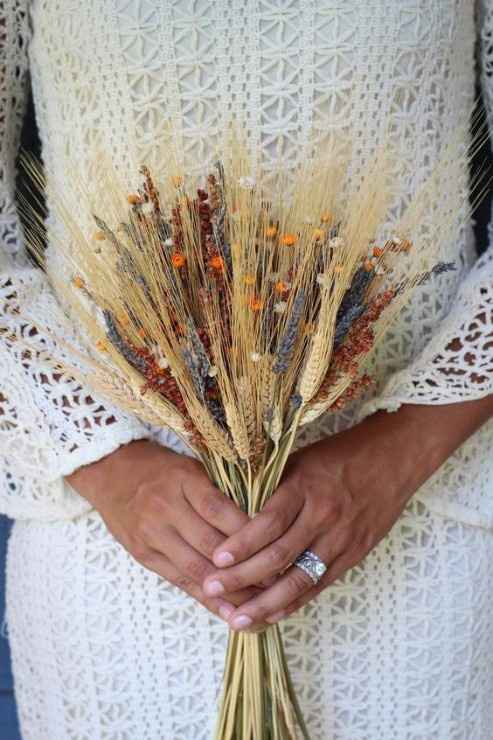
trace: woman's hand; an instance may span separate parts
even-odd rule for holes
[[[70,485],[92,504],[101,515],[111,533],[137,561],[192,596],[211,611],[225,619],[234,611],[233,603],[238,605],[255,593],[252,589],[229,595],[225,598],[209,597],[203,593],[201,586],[205,577],[215,570],[211,560],[212,554],[224,541],[226,536],[235,534],[249,518],[211,484],[201,463],[147,441],[138,441],[122,447],[102,460],[81,468],[66,479]]]
[[[280,486],[263,511],[219,547],[214,554],[214,564],[224,569],[208,575],[204,584],[204,592],[212,596],[245,588],[285,571],[272,586],[245,603],[230,616],[229,623],[235,629],[252,629],[262,622],[273,623],[295,611],[362,560],[389,531],[416,490],[471,433],[492,415],[492,398],[449,406],[404,406],[394,414],[378,413],[352,429],[304,449],[293,455]],[[301,569],[290,564],[307,547],[317,554],[329,568],[316,587]]]

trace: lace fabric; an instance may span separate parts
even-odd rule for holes
[[[42,276],[25,259],[22,235],[13,200],[15,161],[22,116],[27,72],[31,74],[44,158],[52,183],[67,184],[67,156],[89,176],[97,164],[91,154],[102,146],[130,180],[143,160],[160,172],[166,169],[158,147],[165,120],[177,131],[184,165],[192,169],[211,156],[227,121],[234,115],[246,122],[250,151],[258,153],[266,170],[275,168],[279,154],[287,164],[299,161],[310,132],[322,143],[326,138],[357,141],[350,174],[355,186],[388,127],[401,155],[397,164],[400,186],[394,209],[396,216],[442,155],[448,132],[466,126],[473,99],[474,12],[470,2],[371,2],[362,9],[359,3],[263,0],[208,2],[105,2],[94,0],[80,13],[60,2],[3,1],[4,27],[2,97],[0,195],[2,206],[2,350],[0,354],[3,466],[1,508],[13,516],[59,517],[77,515],[86,505],[62,486],[61,475],[104,455],[128,440],[151,435],[147,426],[94,397],[67,377],[56,377],[45,358],[59,350],[47,336],[37,338],[38,351],[21,361],[20,337],[30,332],[35,321],[62,327],[64,318]],[[441,258],[457,262],[458,270],[419,292],[390,331],[375,363],[381,392],[365,409],[394,408],[401,402],[447,403],[491,393],[491,363],[488,340],[491,323],[492,260],[488,257],[469,274],[454,305],[454,298],[474,259],[466,210],[456,216],[457,237],[443,246]],[[434,229],[433,211],[455,201],[461,188],[467,187],[467,173],[456,171],[443,185],[420,236],[432,249],[441,239]],[[478,478],[491,486],[491,470],[476,437],[469,450],[471,479],[462,471],[461,478],[474,508]],[[491,4],[482,2],[480,19],[484,89],[491,110]],[[348,413],[322,420],[317,428],[304,431],[299,442],[355,422],[365,412],[357,406]],[[52,269],[62,269],[52,248],[47,257]],[[48,235],[61,226],[48,218]],[[461,349],[448,349],[455,338]]]
[[[479,29],[487,104],[492,111],[493,0],[481,2],[477,19],[471,0],[173,0],[88,0],[83,4],[61,0],[0,0],[1,62],[0,94],[2,326],[0,358],[1,508],[17,519],[8,552],[8,615],[22,731],[26,740],[162,740],[204,740],[211,736],[224,656],[226,628],[190,599],[136,564],[108,533],[101,520],[60,478],[72,467],[97,458],[131,437],[158,433],[101,402],[68,378],[53,377],[43,358],[60,350],[49,336],[35,335],[37,352],[26,359],[15,342],[39,318],[55,326],[67,325],[42,275],[27,263],[13,199],[14,171],[27,69],[31,75],[44,158],[53,181],[69,189],[66,153],[90,176],[94,149],[103,146],[130,182],[140,162],[162,169],[158,145],[165,119],[179,131],[183,163],[191,168],[211,154],[231,113],[246,120],[250,146],[273,168],[275,151],[294,164],[309,133],[356,141],[350,175],[356,184],[388,126],[399,153],[395,218],[441,156],[450,131],[462,128],[467,146],[468,117],[474,98],[474,43]],[[493,546],[492,423],[481,428],[421,489],[394,528],[366,560],[284,625],[287,653],[300,699],[314,740],[490,740],[492,723],[491,561]],[[379,394],[303,430],[299,445],[351,425],[375,408],[395,408],[402,402],[449,403],[491,393],[491,256],[476,262],[466,210],[457,213],[456,235],[441,247],[441,259],[455,261],[458,269],[415,294],[374,358]],[[440,239],[433,214],[453,203],[468,184],[466,172],[443,178],[419,235],[432,251]],[[162,443],[185,451],[166,429],[158,435]],[[57,254],[48,248],[49,263],[57,269]],[[60,226],[50,220],[47,235]]]

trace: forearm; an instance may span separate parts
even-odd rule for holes
[[[493,394],[480,399],[444,405],[403,404],[397,412],[389,413],[381,411],[374,414],[352,430],[350,436],[341,435],[340,443],[344,446],[349,442],[354,449],[352,469],[360,476],[366,468],[368,477],[381,476],[405,497],[409,498],[470,436],[493,416]],[[394,462],[389,480],[389,459]],[[349,476],[355,474],[349,470]]]

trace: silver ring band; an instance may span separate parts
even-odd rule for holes
[[[298,567],[307,574],[315,585],[319,582],[322,577],[327,570],[327,567],[323,561],[314,553],[311,550],[307,549],[298,556],[294,562],[294,565]]]

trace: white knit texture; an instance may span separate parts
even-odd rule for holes
[[[145,425],[100,401],[67,377],[55,376],[44,358],[60,351],[49,336],[35,335],[37,351],[26,357],[17,339],[39,320],[73,334],[41,274],[27,263],[13,198],[16,156],[28,69],[32,79],[37,119],[51,183],[71,191],[65,163],[67,155],[89,176],[95,165],[91,154],[102,145],[131,183],[140,162],[165,172],[159,146],[165,120],[177,130],[184,165],[193,169],[211,155],[232,115],[244,120],[250,147],[270,170],[278,152],[289,165],[298,161],[308,136],[354,142],[350,173],[354,188],[388,130],[400,156],[395,168],[400,188],[391,215],[395,220],[442,156],[451,132],[462,128],[467,146],[468,117],[474,100],[474,47],[478,32],[482,39],[483,81],[490,113],[493,109],[493,0],[485,0],[478,8],[469,0],[153,0],[0,0],[1,35],[0,60],[7,73],[0,78],[0,187],[1,301],[0,368],[1,509],[17,519],[9,557],[9,614],[23,733],[30,740],[124,740],[202,740],[210,737],[225,641],[225,628],[186,597],[137,566],[109,536],[99,517],[63,482],[62,475],[133,438],[151,434]],[[361,565],[286,626],[287,651],[314,740],[490,740],[492,725],[491,557],[493,549],[493,426],[491,421],[460,448],[419,492],[393,532]],[[490,392],[493,374],[491,349],[493,260],[488,254],[476,265],[469,214],[458,211],[456,235],[442,247],[438,258],[455,262],[458,268],[418,290],[374,355],[379,395],[318,422],[300,435],[300,445],[348,426],[375,408],[395,409],[403,402],[443,404],[481,397]],[[439,236],[434,215],[453,204],[468,185],[466,172],[459,170],[442,181],[418,235],[432,256]],[[60,267],[54,247],[48,247],[50,266]],[[167,430],[161,441],[183,450]],[[62,226],[49,219],[48,236]]]

